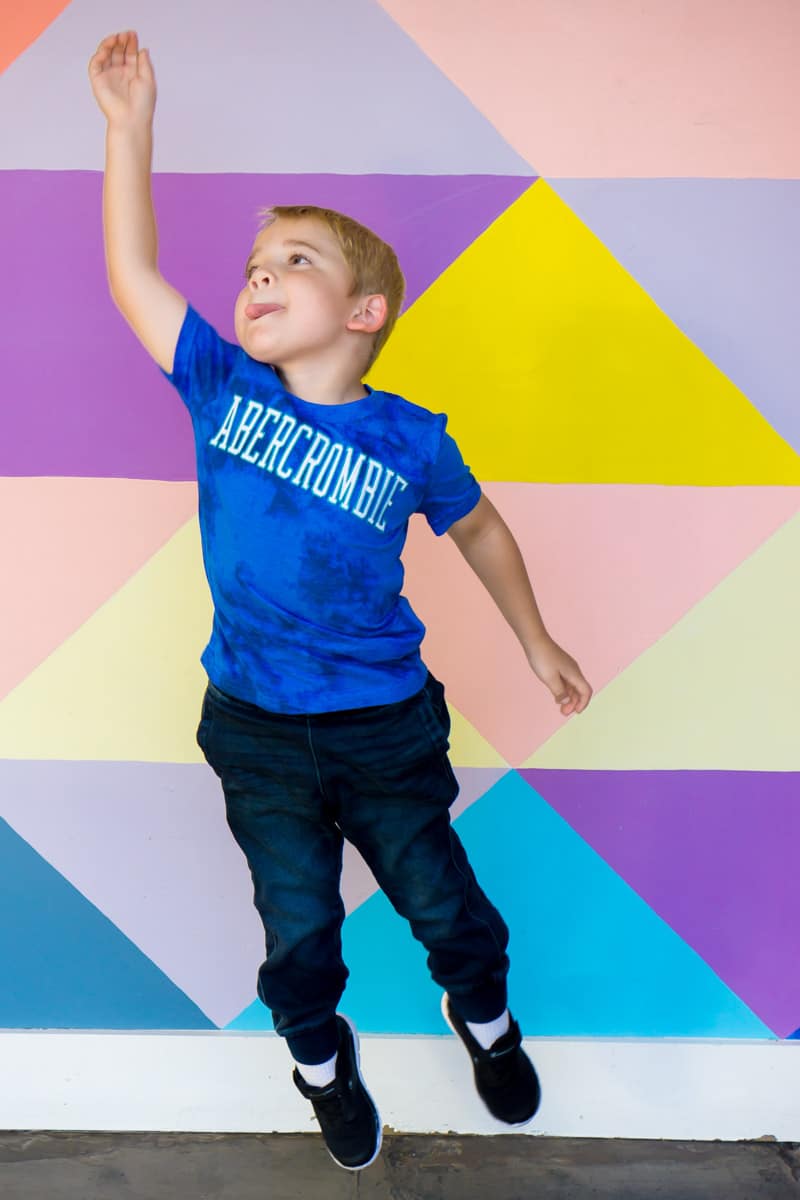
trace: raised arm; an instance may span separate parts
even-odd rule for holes
[[[187,306],[185,299],[159,274],[157,232],[151,194],[152,127],[156,95],[155,77],[147,50],[139,50],[136,32],[127,31],[104,38],[89,63],[89,75],[93,93],[107,120],[103,213],[107,272],[112,298],[148,352],[165,371],[172,372],[176,344]]]
[[[511,532],[485,494],[469,514],[452,525],[448,532],[464,557],[483,583],[522,645],[532,669],[551,692],[563,715],[584,711],[591,697],[592,689],[574,659],[552,640],[546,629],[539,611],[520,550]]]

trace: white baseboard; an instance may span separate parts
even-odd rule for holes
[[[9,1129],[223,1132],[294,1132],[315,1130],[309,1109],[291,1083],[289,1055],[283,1043],[274,1034],[221,1032],[195,1033],[0,1031],[0,1128]],[[529,1133],[588,1137],[727,1140],[773,1137],[780,1141],[800,1141],[800,1042],[566,1039],[525,1039],[543,1082],[543,1105]],[[397,1131],[493,1134],[508,1131],[485,1113],[474,1093],[467,1054],[453,1037],[371,1036],[361,1038],[363,1069],[386,1125]]]

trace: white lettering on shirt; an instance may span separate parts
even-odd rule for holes
[[[328,502],[383,532],[386,528],[386,515],[396,494],[408,487],[407,481],[379,460],[341,442],[332,442],[329,435],[299,421],[291,415],[248,398],[242,414],[243,397],[236,394],[221,426],[208,443],[215,448],[277,476],[302,490]],[[296,454],[294,465],[289,461],[301,438],[309,442],[302,456]],[[265,449],[260,448],[270,425],[274,426]]]
[[[233,425],[237,411],[242,399],[241,396],[235,395],[230,409],[227,414],[223,423],[216,435],[210,442],[211,445],[223,450],[227,450],[227,444]]]
[[[326,455],[331,444],[330,438],[320,431],[318,431],[306,452],[305,456],[292,481],[295,485],[303,488],[303,490],[308,490],[313,469],[321,462]]]
[[[353,510],[355,516],[364,519],[374,498],[378,487],[378,482],[384,471],[383,465],[376,459],[370,458],[365,476],[363,480],[360,493]]]
[[[313,431],[311,427],[304,423],[299,425],[290,438],[278,463],[276,473],[282,478],[287,479],[292,476],[294,468],[286,466],[286,462],[300,436],[311,438]]]
[[[327,498],[329,503],[340,505],[345,511],[349,511],[349,505],[361,467],[366,457],[363,453],[359,453],[354,467],[350,468],[353,452],[351,447],[345,447],[345,459],[332,493]]]
[[[384,531],[386,527],[385,522],[386,512],[391,505],[395,493],[399,490],[404,491],[407,487],[407,481],[402,477],[397,475],[394,480],[391,490],[386,499],[381,506],[380,513],[375,515],[375,526],[379,531]]]
[[[334,443],[331,447],[327,458],[320,468],[317,478],[312,487],[313,494],[324,499],[330,486],[340,458],[343,452],[343,447],[341,443]]]
[[[265,412],[246,449],[243,450],[240,457],[246,461],[257,464],[258,454],[254,449],[258,442],[262,440],[265,435],[265,431],[267,424],[271,421],[277,421],[280,417],[279,411],[270,407]]]
[[[284,414],[280,424],[273,434],[271,439],[258,464],[260,468],[273,472],[276,466],[276,460],[278,451],[283,448],[297,424],[296,418],[288,414]]]
[[[231,443],[227,450],[231,455],[239,455],[250,434],[264,411],[263,405],[253,400],[248,400],[247,406]]]

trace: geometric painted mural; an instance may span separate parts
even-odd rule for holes
[[[629,885],[775,1032],[785,1037],[795,1028],[800,980],[800,963],[785,951],[797,938],[796,921],[800,908],[800,879],[795,868],[795,848],[800,841],[800,773],[781,772],[693,771],[616,772],[525,770],[519,773]]]
[[[549,629],[579,660],[596,693],[588,712],[565,722],[529,669],[513,636],[451,542],[412,520],[406,552],[407,595],[428,626],[424,657],[446,684],[453,717],[452,756],[462,791],[453,814],[481,882],[511,926],[511,1007],[526,1033],[539,1036],[779,1038],[800,1037],[800,972],[792,955],[800,909],[792,851],[800,836],[797,597],[800,593],[800,429],[796,406],[800,160],[794,128],[772,81],[797,33],[788,5],[742,13],[723,60],[710,41],[681,34],[669,7],[608,3],[574,21],[556,0],[498,8],[476,0],[468,24],[454,0],[345,0],[337,6],[229,0],[222,21],[213,0],[198,5],[190,59],[168,5],[139,0],[135,17],[159,76],[154,189],[165,273],[225,335],[259,209],[268,203],[322,203],[354,214],[395,245],[409,283],[404,313],[369,379],[440,412],[521,546]],[[265,1029],[270,1022],[253,994],[263,943],[246,866],[226,827],[220,789],[193,739],[205,679],[198,661],[211,620],[197,534],[194,455],[186,412],[113,308],[105,285],[100,217],[103,128],[86,81],[86,61],[102,35],[131,21],[122,0],[34,0],[22,15],[0,16],[0,299],[4,432],[0,442],[0,537],[5,569],[0,661],[0,1026],[19,1028]],[[343,877],[348,988],[343,1006],[367,1033],[445,1033],[423,952],[349,847]],[[251,30],[266,14],[275,43],[302,47],[303,67],[278,55],[265,74]],[[241,72],[259,72],[259,103],[241,105]],[[263,120],[291,94],[292,121]],[[359,71],[330,70],[350,56],[357,29]],[[66,126],[41,115],[68,109]]]
[[[4,917],[0,937],[4,968],[0,1018],[5,1027],[45,1027],[53,1025],[80,1028],[170,1027],[200,1029],[213,1027],[209,1020],[170,979],[110,921],[2,821],[0,825],[0,890]]]
[[[5,286],[18,302],[8,310],[4,335],[9,340],[3,367],[8,386],[28,400],[12,409],[0,450],[0,475],[182,480],[196,478],[190,421],[176,392],[159,375],[108,298],[99,217],[102,178],[97,172],[12,172],[4,183],[3,208],[15,218],[0,230]],[[393,242],[401,256],[417,264],[408,279],[408,303],[412,303],[468,244],[525,189],[530,180],[517,177],[407,175],[389,187],[384,177],[249,174],[192,176],[171,174],[157,177],[154,190],[159,213],[163,269],[179,277],[181,287],[224,335],[233,337],[233,299],[258,221],[257,212],[269,203],[323,203],[352,213]],[[36,352],[35,331],[25,317],[36,304],[41,282],[30,268],[29,249],[45,227],[59,247],[59,267],[72,281],[72,302],[61,314],[51,345],[59,361],[59,405],[52,402],[50,361]],[[94,341],[94,369],[87,373],[85,359],[69,349]],[[115,376],[115,363],[126,363],[124,375]],[[199,237],[203,244],[202,256],[193,252]],[[239,222],[228,220],[229,213],[242,214]]]
[[[551,181],[556,191],[685,334],[741,390],[791,446],[800,453],[800,416],[793,382],[797,368],[795,281],[800,273],[800,243],[796,237],[800,181],[792,179],[572,180]],[[748,345],[758,344],[759,355],[747,353]]]
[[[455,822],[477,874],[508,921],[511,932],[510,1006],[526,1032],[538,1036],[770,1037],[772,1032],[687,943],[515,772],[511,772]],[[345,928],[345,955],[351,970],[347,1006],[360,1028],[380,1032],[444,1033],[434,986],[427,976],[424,952],[382,894],[377,894],[348,919]]]

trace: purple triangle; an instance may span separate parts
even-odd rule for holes
[[[8,171],[0,198],[1,254],[0,301],[4,314],[0,349],[9,404],[0,451],[0,475],[115,477],[179,480],[194,479],[194,455],[189,421],[180,400],[135,340],[107,296],[101,228],[101,175],[93,172]],[[159,215],[163,272],[224,335],[233,338],[232,309],[261,208],[271,203],[316,203],[346,211],[371,226],[396,247],[408,281],[409,304],[533,182],[530,178],[495,176],[196,175],[166,174],[155,177],[154,192]]]
[[[786,951],[795,945],[800,924],[800,876],[796,864],[796,848],[800,841],[800,773],[696,772],[629,772],[521,770],[520,774],[562,816],[779,1036],[786,1037],[795,1028],[800,1004],[800,956]]]

